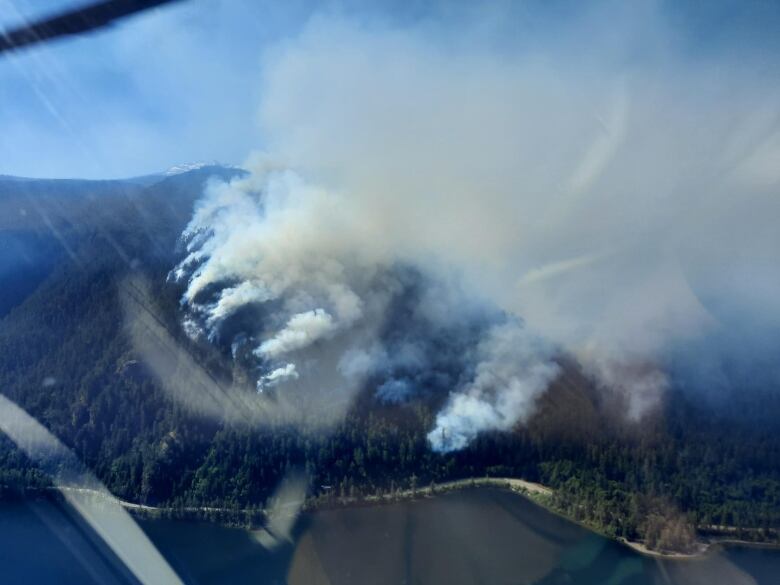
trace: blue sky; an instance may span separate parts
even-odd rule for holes
[[[294,31],[305,16],[288,6],[280,13],[276,3],[195,1],[181,3],[122,21],[118,26],[79,38],[63,40],[0,60],[0,173],[30,176],[118,177],[152,172],[182,161],[218,159],[227,162],[241,162],[248,152],[261,143],[253,114],[258,102],[259,61],[265,46]],[[4,23],[16,21],[9,6],[29,15],[43,14],[67,3],[50,0],[43,2],[0,0],[0,10]]]
[[[753,68],[765,67],[768,75],[777,73],[779,2],[658,2],[601,3],[607,10],[583,9],[575,2],[493,2],[488,5],[410,2],[401,9],[387,7],[394,3],[344,2],[323,4],[302,1],[268,2],[253,0],[188,0],[126,20],[111,29],[77,38],[59,41],[0,59],[0,174],[59,177],[122,177],[154,172],[180,162],[202,160],[241,163],[250,151],[266,147],[257,112],[263,97],[263,68],[281,44],[293,42],[310,21],[333,13],[360,23],[360,27],[423,27],[444,42],[458,43],[462,34],[497,51],[565,45],[582,39],[570,31],[584,19],[604,19],[598,45],[608,59],[610,43],[623,47],[627,37],[641,40],[632,44],[632,52],[619,51],[620,59],[647,58],[669,51],[650,34],[643,43],[642,18],[634,19],[635,27],[610,26],[609,15],[615,12],[662,12],[669,33],[660,37],[673,43],[674,59],[742,58]],[[77,4],[71,0],[0,0],[0,25],[7,26]]]

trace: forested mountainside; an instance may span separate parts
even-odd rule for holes
[[[562,374],[543,397],[532,420],[508,433],[485,433],[464,450],[445,454],[431,451],[426,437],[446,396],[436,390],[401,401],[385,401],[367,388],[335,427],[324,431],[314,420],[309,425],[226,423],[194,413],[171,399],[134,348],[123,320],[122,293],[130,275],[141,275],[148,284],[156,318],[181,347],[218,380],[229,380],[243,374],[231,365],[228,348],[189,339],[182,329],[179,301],[183,288],[167,277],[183,253],[178,239],[209,176],[231,176],[238,171],[211,167],[153,181],[43,181],[0,178],[0,391],[31,413],[76,453],[117,496],[131,501],[170,506],[208,505],[240,508],[261,506],[288,470],[301,465],[311,474],[313,494],[323,499],[383,493],[453,479],[480,476],[513,476],[541,482],[556,490],[550,505],[611,535],[646,539],[651,546],[684,549],[694,527],[728,525],[743,528],[743,537],[773,538],[780,524],[780,397],[777,387],[753,390],[750,397],[734,387],[726,400],[707,402],[674,387],[666,395],[663,406],[637,423],[615,415],[612,404],[572,362],[561,357]],[[5,496],[47,485],[48,480],[4,438],[0,443],[0,483]]]

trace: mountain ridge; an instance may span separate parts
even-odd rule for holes
[[[419,485],[483,476],[522,477],[554,488],[556,508],[575,519],[587,521],[611,535],[634,539],[658,538],[658,525],[689,517],[691,525],[729,525],[759,530],[780,526],[780,451],[775,416],[737,425],[676,388],[669,392],[662,407],[640,426],[623,421],[574,362],[561,361],[563,374],[542,397],[530,421],[506,433],[483,433],[465,450],[447,454],[432,453],[426,438],[445,395],[436,389],[406,402],[384,403],[368,385],[345,415],[329,432],[280,424],[258,427],[230,424],[195,413],[171,399],[128,337],[120,294],[128,276],[142,275],[149,284],[147,302],[178,347],[233,392],[231,381],[242,375],[232,364],[230,349],[188,339],[181,327],[181,286],[166,277],[181,256],[179,237],[206,182],[214,173],[205,168],[170,177],[148,186],[114,189],[114,183],[62,197],[73,184],[59,182],[1,195],[0,235],[16,247],[7,248],[3,283],[17,277],[20,292],[0,314],[0,389],[65,442],[119,498],[150,505],[243,507],[262,506],[285,471],[298,465],[310,470],[313,486],[333,486],[334,494],[345,497],[386,493]],[[0,443],[0,492],[10,494],[48,483],[44,477],[4,439]],[[766,399],[762,412],[780,412],[780,405]],[[227,179],[239,171],[223,169],[220,176]],[[26,205],[27,216],[18,215],[18,204]]]

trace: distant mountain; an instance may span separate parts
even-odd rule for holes
[[[131,253],[122,249],[118,242],[131,240],[142,246],[141,234],[148,238],[148,250],[169,258],[179,233],[190,217],[194,202],[202,193],[204,183],[210,177],[231,178],[242,171],[218,166],[201,166],[196,169],[169,176],[163,174],[140,181],[134,179],[122,180],[42,179],[0,176],[0,282],[0,316],[4,315],[35,289],[56,265],[65,260],[76,263],[95,255],[94,243],[101,241],[121,255]]]
[[[21,182],[28,181],[35,181],[36,179],[24,177],[19,177],[17,176],[0,174],[0,181],[17,181]]]
[[[168,168],[163,174],[166,176],[172,176],[206,168],[219,168],[231,170],[242,170],[238,167],[233,165],[225,165],[215,161],[209,162],[198,161],[198,162],[181,163]]]
[[[129,335],[121,296],[130,276],[145,281],[150,315],[181,351],[163,355],[175,376],[189,381],[184,363],[195,363],[226,388],[247,374],[234,366],[229,347],[189,339],[181,327],[181,286],[166,277],[183,255],[179,238],[209,177],[239,177],[241,170],[219,166],[201,166],[184,172],[117,181],[47,180],[0,177],[0,391],[33,415],[75,452],[116,495],[133,501],[174,506],[215,505],[234,508],[262,506],[282,477],[294,466],[310,472],[314,494],[324,502],[413,488],[451,479],[491,476],[519,477],[545,483],[556,491],[549,505],[612,536],[663,542],[665,522],[676,527],[682,519],[695,527],[738,526],[742,538],[776,539],[780,516],[780,397],[769,394],[760,401],[729,401],[729,413],[707,408],[687,394],[670,390],[665,406],[638,426],[614,417],[615,401],[596,387],[574,362],[562,361],[562,374],[540,400],[534,416],[510,432],[482,434],[464,450],[445,454],[432,452],[426,439],[448,390],[446,382],[425,381],[426,390],[403,404],[379,400],[369,382],[341,421],[326,434],[315,420],[306,430],[283,425],[235,425],[194,413],[167,394]],[[0,497],[47,484],[47,479],[6,440],[0,436]],[[400,298],[388,318],[387,331],[431,344],[444,362],[454,347],[446,334],[432,339]],[[760,403],[761,417],[749,410]],[[410,286],[408,297],[420,293]]]

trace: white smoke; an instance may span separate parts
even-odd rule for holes
[[[467,386],[451,396],[447,405],[437,416],[435,429],[430,432],[428,438],[434,450],[445,451],[464,448],[481,431],[486,429],[509,430],[519,422],[525,422],[533,412],[536,398],[543,392],[559,372],[559,368],[552,360],[554,353],[546,343],[530,335],[526,329],[516,323],[510,323],[492,328],[478,348],[479,361],[474,378]]]
[[[293,315],[282,330],[275,334],[273,338],[263,342],[256,350],[257,355],[263,357],[276,358],[286,353],[304,348],[321,339],[326,339],[334,334],[336,330],[336,325],[331,315],[322,309],[315,309],[310,311]]]
[[[264,156],[249,160],[250,177],[210,186],[186,233],[189,255],[174,273],[189,280],[184,301],[212,333],[244,304],[279,305],[252,336],[257,355],[270,361],[270,372],[293,365],[300,377],[313,352],[327,353],[338,383],[359,384],[354,380],[383,374],[385,397],[403,396],[416,386],[395,375],[377,334],[398,284],[387,274],[397,265],[413,266],[440,284],[414,310],[432,323],[458,322],[472,298],[525,321],[495,328],[463,363],[478,362],[472,380],[452,383],[451,396],[429,438],[435,449],[461,448],[483,429],[507,430],[533,413],[534,402],[557,372],[552,348],[574,355],[600,384],[627,395],[630,415],[637,417],[656,403],[668,384],[662,361],[675,346],[719,326],[712,299],[733,274],[745,275],[751,295],[727,288],[728,301],[742,312],[759,310],[775,319],[780,313],[779,230],[780,201],[775,197],[780,180],[777,84],[728,59],[690,61],[678,55],[660,11],[651,5],[635,17],[621,12],[612,19],[584,18],[566,43],[554,45],[538,39],[499,47],[483,42],[492,28],[489,20],[448,35],[423,27],[363,27],[347,19],[317,18],[297,37],[277,47],[265,61],[260,119],[268,147],[284,164]],[[615,29],[642,33],[618,38],[602,34],[607,19]],[[757,255],[733,254],[734,244],[763,252]]]
[[[257,383],[257,388],[259,392],[265,391],[264,390],[284,381],[298,379],[299,377],[296,366],[292,363],[289,363],[281,367],[275,369],[260,378]]]
[[[246,305],[282,299],[289,317],[285,326],[257,349],[258,353],[273,358],[286,352],[304,347],[322,337],[332,336],[336,330],[352,325],[362,316],[363,302],[350,287],[348,269],[361,270],[364,277],[370,277],[370,265],[361,267],[347,248],[349,235],[341,239],[339,232],[348,228],[348,222],[338,214],[339,199],[337,195],[312,187],[292,172],[274,167],[263,158],[253,168],[254,174],[248,178],[210,185],[206,196],[199,204],[183,236],[188,242],[188,255],[172,273],[178,279],[189,278],[183,301],[203,316],[211,332],[224,320]],[[215,299],[198,297],[209,294],[208,287],[216,285],[223,286]]]
[[[360,238],[341,194],[311,185],[301,175],[258,155],[249,165],[252,174],[226,182],[211,182],[183,235],[188,254],[170,275],[187,284],[182,300],[187,310],[183,327],[193,339],[203,334],[216,341],[230,320],[245,319],[241,312],[250,307],[258,308],[263,316],[255,322],[256,314],[227,339],[233,359],[245,359],[244,346],[257,361],[256,390],[270,400],[297,405],[297,415],[284,414],[289,420],[309,424],[330,424],[341,418],[372,368],[341,370],[339,366],[357,343],[373,344],[384,317],[385,306],[396,288],[392,280],[376,281],[382,270],[382,260],[354,245]],[[266,395],[272,389],[278,396]]]
[[[256,302],[262,302],[272,299],[266,289],[258,283],[250,281],[244,281],[234,287],[230,287],[222,290],[218,300],[213,306],[209,308],[207,323],[212,326],[216,324],[232,314],[245,305]]]

